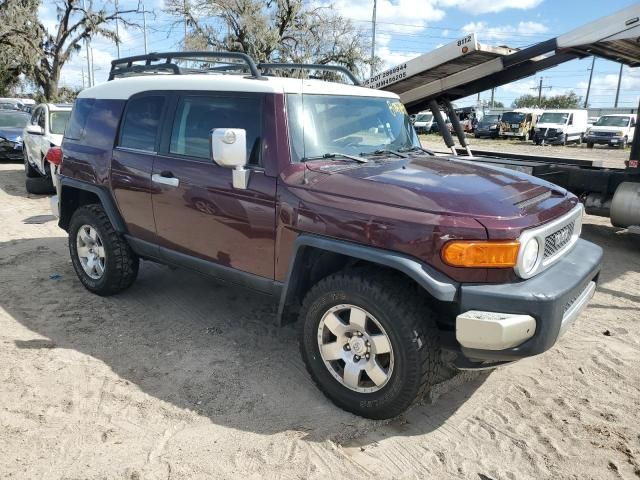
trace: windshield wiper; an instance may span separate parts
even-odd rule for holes
[[[381,155],[390,154],[395,155],[401,158],[407,158],[407,155],[404,154],[399,151],[388,149],[380,149],[370,152],[364,152],[359,155],[361,155],[365,156],[366,155]]]
[[[435,156],[434,152],[430,150],[420,147],[416,146],[412,146],[412,147],[403,148],[398,150],[400,152],[405,153],[410,152],[421,151],[430,155]]]
[[[318,160],[329,159],[339,158],[338,157],[349,159],[361,163],[368,163],[368,160],[366,158],[358,157],[347,154],[336,152],[334,153],[326,153],[321,155],[317,155],[305,157],[300,160],[303,162]]]

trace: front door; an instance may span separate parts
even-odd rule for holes
[[[258,94],[191,94],[174,98],[172,111],[176,113],[166,124],[162,137],[161,153],[154,159],[153,180],[157,191],[152,195],[156,229],[160,245],[174,251],[270,279],[274,279],[275,212],[276,178],[267,176],[260,163],[262,146],[262,96]],[[232,188],[232,170],[217,165],[211,160],[209,134],[213,128],[244,128],[247,133],[247,155],[251,176],[246,190]]]

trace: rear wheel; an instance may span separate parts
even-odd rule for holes
[[[436,379],[441,362],[439,336],[432,313],[416,290],[395,273],[381,276],[373,269],[339,272],[322,280],[310,290],[305,299],[300,317],[300,346],[303,359],[312,378],[325,395],[341,408],[361,416],[378,419],[395,417],[420,398]]]
[[[83,285],[92,292],[104,296],[115,294],[129,287],[136,279],[139,267],[139,260],[126,241],[113,227],[101,205],[92,204],[80,207],[74,213],[70,221],[69,234],[69,248],[72,262],[77,275]]]
[[[29,163],[25,151],[24,155],[25,177],[25,188],[28,193],[35,194],[41,194],[45,195],[55,193],[55,187],[50,173],[47,175],[43,175]]]

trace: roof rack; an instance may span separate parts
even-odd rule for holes
[[[359,86],[362,84],[361,83],[350,70],[343,66],[337,65],[315,64],[293,63],[260,63],[257,67],[261,70],[264,75],[269,75],[271,70],[279,69],[284,70],[284,69],[301,70],[312,70],[336,72],[342,73],[350,79],[354,85]]]
[[[153,53],[116,59],[112,61],[108,80],[112,80],[117,77],[132,74],[151,72],[161,72],[177,74],[194,73],[202,73],[204,70],[177,66],[174,60],[183,60],[202,61],[206,59],[215,59],[220,63],[227,63],[227,65],[210,69],[224,71],[240,68],[249,71],[252,77],[258,79],[263,78],[252,58],[241,52],[190,51],[192,52],[175,52]],[[223,61],[226,60],[241,60],[242,63]],[[144,64],[133,64],[144,60]],[[163,61],[162,63],[151,63]]]

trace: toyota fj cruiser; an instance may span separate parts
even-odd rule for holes
[[[422,149],[403,105],[395,94],[361,87],[350,73],[343,72],[355,85],[310,78],[279,78],[273,72],[285,68],[288,74],[300,68],[335,81],[339,67],[299,65],[257,65],[245,54],[210,53],[151,54],[114,61],[109,82],[83,91],[75,103],[62,146],[59,197],[59,226],[68,232],[71,259],[82,285],[98,295],[114,295],[134,282],[141,258],[190,269],[278,297],[280,323],[299,321],[301,352],[310,374],[321,390],[340,407],[368,418],[390,418],[403,412],[436,380],[444,353],[458,369],[488,368],[544,352],[553,345],[585,307],[595,291],[603,251],[580,237],[583,208],[575,196],[552,184],[515,171],[474,164],[463,157],[437,156]],[[207,62],[226,60],[231,64],[206,68]],[[190,55],[189,69],[178,65]]]

